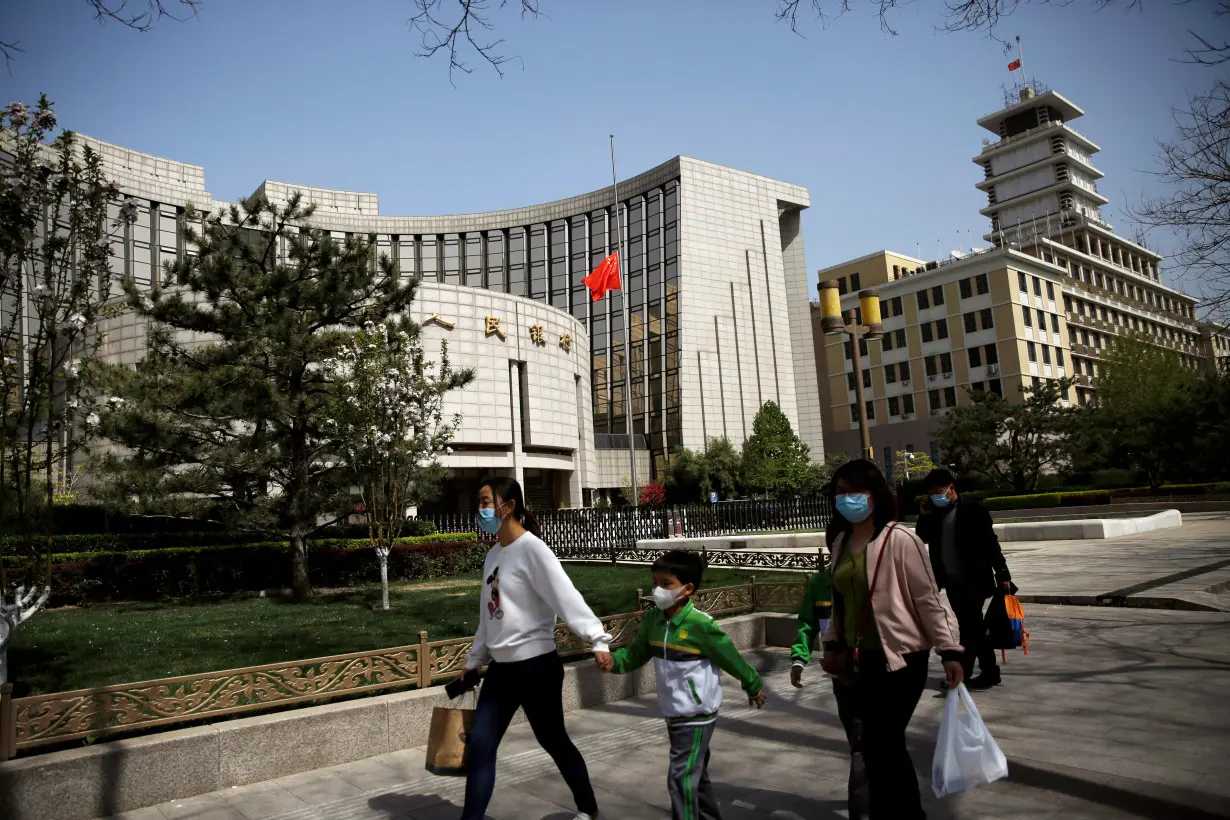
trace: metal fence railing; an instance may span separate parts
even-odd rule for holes
[[[586,550],[609,557],[611,551],[635,547],[637,541],[668,538],[674,535],[701,538],[761,532],[765,533],[823,529],[832,519],[831,501],[825,497],[786,500],[741,500],[706,504],[672,505],[649,508],[583,508],[535,512],[545,541],[563,558],[569,551]],[[470,513],[425,514],[424,519],[432,522],[440,532],[474,532],[475,520]]]
[[[0,685],[0,762],[28,750],[92,738],[104,739],[281,707],[315,705],[340,698],[410,688],[425,688],[460,675],[473,640],[468,637],[431,641],[427,632],[421,632],[416,643],[392,648],[94,688],[12,698],[12,684]],[[795,611],[806,586],[802,580],[758,582],[753,577],[748,584],[702,589],[694,598],[697,608],[716,616],[775,610]],[[629,644],[640,625],[645,607],[639,599],[635,611],[601,618],[616,647]],[[556,645],[563,656],[585,655],[590,648],[561,622],[555,628]]]

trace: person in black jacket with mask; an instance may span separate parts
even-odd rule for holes
[[[983,613],[986,602],[999,590],[1012,593],[1015,589],[988,511],[978,501],[961,498],[955,489],[953,475],[946,469],[935,469],[924,479],[929,498],[923,502],[915,532],[928,546],[935,577],[940,588],[945,589],[958,623],[964,654],[962,660],[967,686],[971,689],[986,689],[1001,683],[1001,673],[992,648],[986,638]],[[980,666],[980,675],[973,677],[975,658]]]

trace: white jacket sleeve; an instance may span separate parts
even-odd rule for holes
[[[559,560],[546,545],[539,541],[531,546],[528,565],[535,590],[564,621],[574,633],[591,644],[595,652],[609,652],[609,646],[613,639],[605,630],[600,620],[594,614],[563,568]]]
[[[480,592],[479,610],[479,624],[473,639],[473,644],[467,656],[465,670],[479,669],[490,662],[491,657],[486,638],[486,632],[487,614],[483,607],[482,596]]]

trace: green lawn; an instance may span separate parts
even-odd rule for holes
[[[428,630],[431,641],[471,635],[477,624],[480,577],[477,573],[448,579],[393,586],[390,612],[374,611],[381,598],[378,585],[319,595],[306,605],[277,599],[189,600],[127,604],[42,612],[17,630],[9,650],[10,678],[30,685],[32,694],[79,689],[417,643],[419,631]],[[566,564],[566,570],[599,616],[635,611],[635,589],[653,586],[648,568]],[[706,573],[706,587],[743,583],[754,572],[715,569]]]

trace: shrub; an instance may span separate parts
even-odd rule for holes
[[[652,481],[642,486],[640,492],[639,503],[644,506],[651,507],[655,507],[663,505],[666,499],[666,495],[664,487],[659,483]]]
[[[1111,504],[1112,492],[1105,490],[1093,490],[1089,491],[1083,491],[1058,493],[1059,505],[1065,507],[1073,507]]]
[[[268,540],[268,535],[230,532],[169,532],[78,533],[58,534],[53,537],[56,553],[121,552],[247,544]],[[9,555],[17,553],[22,543],[21,536],[8,535],[0,543],[0,554]],[[46,535],[36,533],[35,544],[41,549]]]
[[[1164,486],[1156,490],[1146,487],[1112,490],[1084,490],[1060,493],[1051,493],[1016,496],[1002,496],[986,499],[984,503],[990,510],[1012,510],[1055,507],[1073,507],[1107,505],[1115,499],[1141,499],[1177,496],[1230,495],[1230,481],[1217,483],[1176,485]]]
[[[1230,493],[1230,482],[1221,482],[1219,483],[1196,484],[1164,485],[1157,490],[1146,487],[1142,487],[1113,491],[1114,498],[1144,498],[1157,497],[1219,495]]]
[[[1060,506],[1060,495],[1056,493],[1039,494],[1014,496],[1005,496],[989,498],[984,502],[987,509],[994,511],[1056,507]]]
[[[58,554],[53,557],[52,606],[74,605],[95,601],[141,600],[258,590],[282,586],[289,571],[291,554],[288,541],[249,544],[133,551],[100,551]],[[476,542],[474,534],[447,534],[400,539],[389,555],[389,574],[392,581],[439,577],[480,570],[489,547]],[[343,586],[378,580],[378,565],[366,539],[320,539],[312,542],[311,578],[314,586]]]
[[[67,553],[124,552],[266,543],[272,541],[269,533],[250,533],[229,531],[197,530],[180,531],[173,526],[168,530],[57,533],[54,537],[56,554]],[[319,543],[323,540],[358,540],[367,542],[369,529],[364,525],[347,525],[325,529],[321,537],[313,539],[313,543]],[[433,522],[415,519],[407,522],[403,532],[403,538],[420,538],[435,535],[437,531]],[[19,551],[22,540],[19,536],[9,535],[0,540],[0,555],[14,555]],[[36,545],[41,549],[45,534],[35,534]],[[143,525],[155,521],[179,520],[162,518],[150,519],[142,519]]]

